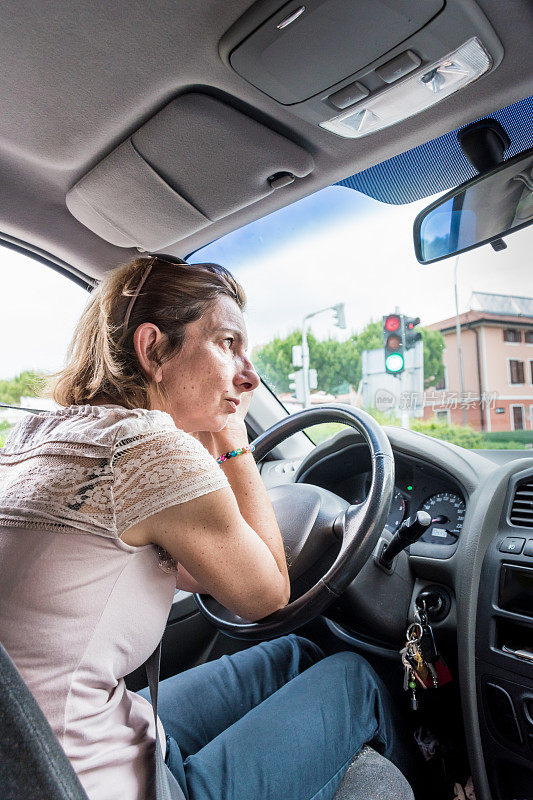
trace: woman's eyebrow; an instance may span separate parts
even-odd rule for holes
[[[222,325],[212,329],[211,333],[228,332],[234,334],[237,339],[244,345],[244,349],[247,349],[248,345],[247,337],[246,336],[241,329],[232,327],[231,325],[226,326]]]

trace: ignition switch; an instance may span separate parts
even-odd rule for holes
[[[416,598],[415,603],[419,608],[423,608],[423,601],[425,601],[426,612],[429,620],[433,622],[441,621],[447,617],[451,607],[451,599],[449,591],[445,587],[438,585],[430,585],[425,587],[423,591]]]

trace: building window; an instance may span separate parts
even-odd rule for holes
[[[511,417],[511,424],[512,430],[520,430],[524,429],[524,407],[521,405],[510,405]]]
[[[444,409],[435,411],[436,421],[442,424],[449,425],[450,423],[450,409]]]
[[[531,383],[533,384],[533,361],[531,358],[529,361],[530,374],[529,378]]]
[[[533,331],[525,331],[524,333],[525,343],[529,344],[533,344]]]
[[[503,330],[503,338],[505,342],[517,343],[521,342],[521,331],[517,329],[507,328]]]
[[[513,359],[509,359],[509,364],[510,384],[524,384],[524,363],[525,362]]]
[[[436,391],[437,390],[445,390],[447,387],[447,368],[445,364],[444,366],[444,373],[443,377],[439,380],[435,386]]]

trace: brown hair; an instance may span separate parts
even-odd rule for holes
[[[187,325],[199,319],[222,294],[234,299],[241,310],[245,307],[246,298],[242,287],[224,267],[208,263],[191,265],[184,263],[174,263],[158,257],[154,259],[142,257],[134,260],[109,272],[90,296],[90,300],[77,325],[68,351],[66,367],[54,376],[52,395],[56,402],[64,406],[85,404],[97,398],[129,408],[148,408],[151,379],[142,369],[135,352],[133,337],[138,326],[144,322],[153,322],[165,336],[149,353],[155,365],[161,365],[179,352],[184,343]],[[123,326],[126,312],[151,261],[152,267],[140,292],[134,301],[127,326]]]

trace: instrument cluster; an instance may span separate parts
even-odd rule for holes
[[[420,541],[439,546],[450,546],[456,544],[461,532],[466,510],[466,503],[459,488],[422,466],[418,467],[414,464],[396,459],[396,479],[394,492],[386,527],[391,533],[395,532],[406,518],[421,510],[430,514],[432,523]]]
[[[385,528],[394,534],[403,521],[421,509],[430,514],[432,522],[422,538],[408,548],[411,554],[440,558],[447,558],[452,555],[461,533],[466,511],[466,493],[457,481],[446,471],[418,457],[394,451],[395,469],[395,487],[388,517]],[[298,479],[328,489],[351,503],[362,503],[367,495],[371,484],[372,470],[368,449],[364,444],[355,444],[323,457],[308,466],[303,465]]]

